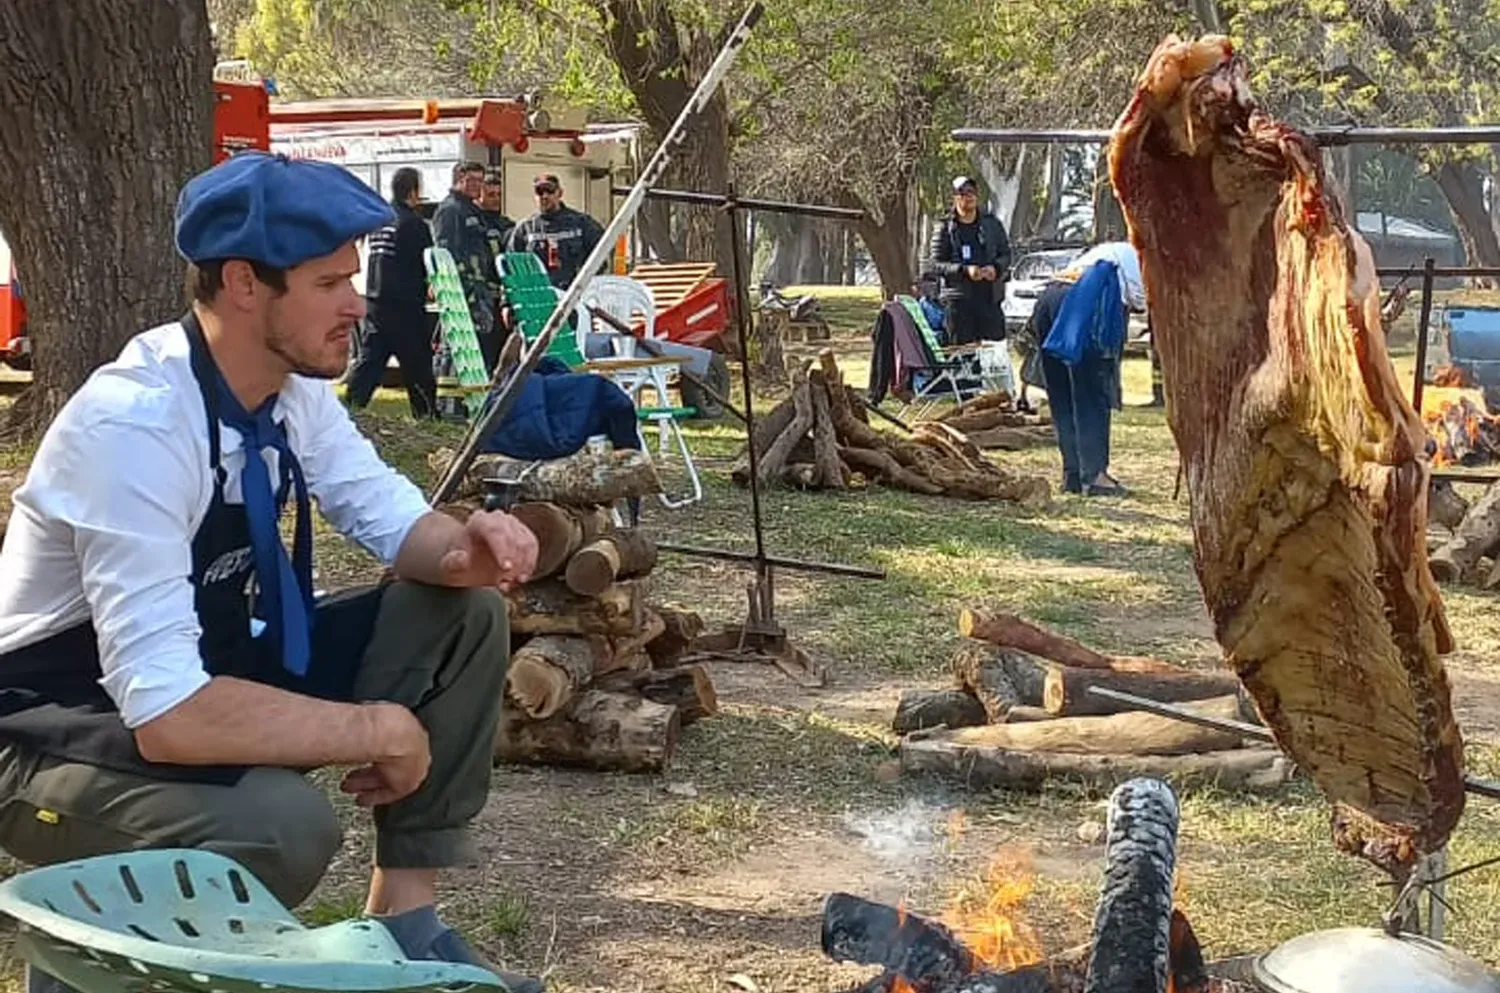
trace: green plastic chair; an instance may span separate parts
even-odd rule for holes
[[[395,939],[379,922],[356,919],[314,929],[306,928],[249,872],[230,858],[197,849],[155,849],[83,859],[24,872],[0,884],[0,912],[18,920],[17,952],[32,966],[85,993],[141,993],[146,990],[185,993],[270,993],[277,990],[459,993],[466,990],[508,990],[498,975],[471,965],[406,959]]]
[[[532,252],[507,253],[499,255],[498,266],[506,298],[517,326],[527,343],[535,340],[559,302],[559,296],[539,258]],[[553,339],[546,354],[562,361],[573,369],[585,363],[576,330],[571,335],[565,326]]]

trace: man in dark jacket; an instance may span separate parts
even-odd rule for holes
[[[420,172],[409,167],[397,170],[392,179],[392,200],[397,220],[370,235],[366,289],[368,307],[359,357],[350,375],[348,397],[351,408],[364,408],[379,384],[391,355],[397,358],[414,418],[436,417],[436,388],[432,365],[435,316],[426,312],[427,284],[423,252],[434,243],[427,222],[414,210],[421,199]]]
[[[504,214],[502,207],[502,179],[500,169],[490,169],[485,173],[480,197],[477,204],[483,223],[483,228],[489,258],[493,260],[506,251],[510,233],[515,226],[515,222]],[[490,264],[487,274],[487,281],[492,293],[497,301],[503,297],[503,288],[500,282],[498,266]]]
[[[535,178],[534,191],[539,211],[516,226],[510,234],[508,250],[512,252],[532,252],[542,259],[554,287],[562,289],[570,286],[589,254],[593,251],[603,234],[603,228],[593,217],[566,206],[563,201],[563,191],[557,176],[553,174],[541,174]]]
[[[1011,251],[1004,225],[993,215],[980,212],[976,185],[970,177],[960,176],[953,181],[953,209],[943,220],[934,235],[930,255],[929,271],[943,279],[942,299],[947,309],[947,342],[951,345],[967,345],[983,340],[1003,340],[1006,332],[1002,307],[1005,277],[1011,263]]]
[[[499,354],[500,338],[497,332],[497,303],[492,288],[495,264],[487,236],[487,221],[477,202],[482,193],[485,168],[477,162],[460,162],[454,169],[452,189],[436,210],[433,220],[435,246],[446,249],[452,256],[462,283],[481,351],[491,372]]]

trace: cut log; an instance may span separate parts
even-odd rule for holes
[[[1033,723],[1053,720],[1054,716],[1043,708],[1037,706],[1022,705],[1011,707],[1005,714],[1004,723],[1010,724],[1023,723]]]
[[[960,467],[976,472],[983,472],[990,467],[982,452],[962,432],[940,422],[915,425],[913,432],[914,439],[946,456]]]
[[[1056,443],[1056,434],[1052,427],[997,427],[971,433],[967,436],[973,444],[984,450],[1021,451],[1039,447],[1046,447]]]
[[[564,582],[574,593],[585,596],[596,596],[620,579],[649,573],[655,566],[657,559],[657,546],[648,534],[638,529],[622,529],[603,536],[578,550],[567,563]]]
[[[1054,716],[1102,716],[1133,712],[1129,704],[1094,696],[1088,692],[1092,686],[1129,693],[1159,702],[1172,703],[1236,695],[1241,687],[1239,679],[1231,673],[1198,672],[1187,670],[1168,672],[1124,672],[1084,669],[1053,665],[1046,672],[1043,707]]]
[[[1246,62],[1223,37],[1194,42],[1170,38],[1156,49],[1113,133],[1109,163],[1151,300],[1152,336],[1162,368],[1168,418],[1188,480],[1197,576],[1225,658],[1247,684],[1277,742],[1340,811],[1362,812],[1368,821],[1335,837],[1340,846],[1404,878],[1417,858],[1444,846],[1464,809],[1463,746],[1441,657],[1454,647],[1443,604],[1422,548],[1429,484],[1428,435],[1392,365],[1380,320],[1380,286],[1370,249],[1325,184],[1321,153],[1310,138],[1271,118],[1252,98]]]
[[[598,643],[579,636],[557,635],[543,635],[531,639],[513,653],[507,673],[506,683],[509,696],[529,718],[544,719],[557,713],[572,700],[576,692],[592,680],[597,664],[596,655]]]
[[[961,609],[957,629],[965,637],[1002,647],[1017,649],[1047,659],[1060,665],[1120,672],[1184,672],[1183,667],[1155,659],[1111,656],[1098,652],[1065,635],[1049,631],[1014,614],[980,607],[970,607]]]
[[[1456,490],[1451,481],[1444,479],[1433,479],[1430,486],[1428,506],[1430,522],[1441,524],[1449,530],[1455,529],[1460,525],[1470,509],[1470,504]]]
[[[1430,566],[1433,575],[1439,582],[1458,582],[1476,571],[1482,558],[1493,555],[1500,549],[1500,482],[1490,486],[1480,498],[1474,502],[1455,529],[1449,540],[1431,557]]]
[[[592,688],[579,693],[566,710],[544,721],[532,720],[514,708],[503,707],[495,741],[495,758],[502,762],[576,767],[602,771],[657,772],[666,767],[675,749],[681,720],[677,709],[635,695],[603,692]]]
[[[1002,389],[986,393],[962,402],[940,415],[938,419],[948,423],[954,423],[989,411],[1008,412],[1013,410],[1013,399],[1007,391]]]
[[[868,478],[914,492],[927,495],[940,495],[944,493],[943,487],[903,466],[891,455],[880,449],[842,447],[838,450],[843,459],[852,467],[866,474]]]
[[[651,668],[650,656],[646,651],[646,646],[664,634],[666,630],[665,621],[655,610],[643,607],[640,621],[636,629],[626,636],[615,641],[614,648],[617,655],[624,657],[642,656],[645,660],[641,668]]]
[[[991,722],[999,723],[1004,721],[1009,710],[1017,706],[1042,706],[1046,674],[1046,666],[1022,652],[969,642],[958,647],[949,665],[958,685],[980,700]]]
[[[596,453],[586,448],[568,458],[541,462],[521,476],[533,463],[494,454],[478,455],[466,474],[457,496],[466,499],[482,499],[486,492],[486,479],[522,477],[514,490],[518,502],[548,502],[573,506],[607,505],[619,499],[648,496],[662,492],[662,485],[649,454],[643,451],[620,449]],[[455,454],[452,449],[440,448],[428,455],[428,465],[439,475],[446,471]]]
[[[956,732],[918,732],[901,740],[900,763],[904,774],[935,774],[975,789],[1001,788],[1036,789],[1060,779],[1075,779],[1097,786],[1112,786],[1136,777],[1158,778],[1182,785],[1214,785],[1233,790],[1267,790],[1279,788],[1290,779],[1294,764],[1277,749],[1262,747],[1183,755],[1085,754],[1017,751],[951,740]]]
[[[655,612],[663,623],[663,633],[645,645],[654,667],[659,668],[670,668],[675,666],[695,639],[703,632],[704,622],[697,613],[656,606]]]
[[[522,503],[513,507],[509,513],[527,527],[536,537],[538,546],[537,563],[532,575],[533,580],[551,576],[564,566],[572,555],[609,528],[608,514],[600,507],[570,507],[549,503]]]
[[[808,375],[809,387],[813,408],[813,440],[815,455],[817,485],[824,489],[843,490],[848,486],[848,471],[839,454],[831,410],[830,394],[826,380],[821,370],[811,370]]]
[[[658,669],[641,672],[612,674],[596,682],[595,688],[606,691],[637,694],[656,703],[677,707],[682,725],[686,726],[718,712],[716,692],[707,671],[701,665],[689,665],[670,669]]]
[[[1234,749],[1240,746],[1242,739],[1238,734],[1214,730],[1159,715],[1137,712],[1102,717],[1070,717],[1035,723],[993,724],[954,731],[953,742],[1008,751],[1091,754],[1177,755]],[[1237,697],[1225,697],[1179,704],[1182,709],[1206,716],[1235,720],[1240,716]]]
[[[805,439],[813,424],[814,411],[809,389],[806,366],[798,366],[792,373],[792,399],[794,414],[787,428],[773,441],[760,458],[759,467],[762,486],[781,481],[792,450]]]
[[[790,397],[766,413],[757,415],[753,439],[756,455],[763,455],[769,447],[789,426],[795,413],[795,409]],[[747,487],[749,480],[749,462],[748,451],[742,451],[731,470],[731,478],[738,485]]]
[[[980,472],[947,462],[935,462],[924,466],[928,478],[951,496],[977,500],[1001,499],[1031,507],[1043,507],[1050,501],[1051,493],[1049,484],[1039,477],[1022,476],[991,465],[990,471]]]
[[[644,620],[639,587],[634,581],[619,582],[596,597],[582,597],[571,592],[559,579],[552,578],[533,583],[529,583],[507,594],[510,617],[510,629],[513,635],[567,634],[602,635],[623,638],[638,632]]]
[[[912,690],[904,692],[899,700],[892,724],[893,731],[899,734],[941,726],[958,728],[982,725],[989,721],[985,706],[975,697],[964,690],[950,689],[937,691]]]

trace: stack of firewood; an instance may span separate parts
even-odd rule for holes
[[[648,456],[630,451],[582,452],[568,459],[537,464],[513,463],[501,456],[481,456],[467,475],[457,502],[444,509],[465,518],[496,479],[512,480],[509,511],[537,537],[538,559],[531,581],[508,595],[512,652],[495,748],[496,761],[623,771],[659,771],[670,762],[680,729],[718,710],[713,684],[703,667],[680,662],[704,626],[698,615],[647,603],[647,583],[658,559],[655,544],[643,531],[614,528],[607,507],[612,500],[649,495],[660,489]],[[453,456],[445,450],[432,456],[431,465],[441,473]]]
[[[992,462],[964,432],[941,420],[915,426],[909,438],[873,428],[858,393],[845,385],[832,351],[822,351],[817,366],[805,362],[792,370],[792,395],[757,421],[753,439],[761,486],[784,484],[806,489],[845,490],[873,481],[918,493],[982,500],[1003,499],[1032,505],[1045,504],[1051,492],[1045,480],[1012,472]],[[748,486],[751,472],[748,452],[742,453],[731,473],[736,484]]]
[[[1133,709],[1128,704],[1089,693],[1091,686],[1112,690],[1183,708],[1205,717],[1253,723],[1259,720],[1234,674],[1223,671],[1198,671],[1151,658],[1109,656],[1001,610],[967,609],[960,614],[959,631],[968,639],[953,659],[954,687],[933,692],[907,692],[899,703],[892,728],[904,737],[899,751],[904,772],[947,775],[974,786],[1032,789],[1053,778],[1079,779],[1106,786],[1137,776],[1212,783],[1235,788],[1273,788],[1288,780],[1292,766],[1277,748],[1248,745],[1240,735]]]
[[[963,433],[973,445],[982,450],[1016,451],[1055,444],[1056,438],[1049,415],[1020,412],[1009,393],[1002,390],[983,395],[949,409],[933,422]],[[926,424],[917,426],[920,431]]]
[[[1500,483],[1493,484],[1472,504],[1463,498],[1446,479],[1431,483],[1428,504],[1428,536],[1429,564],[1433,575],[1439,582],[1468,584],[1490,589],[1500,587]]]

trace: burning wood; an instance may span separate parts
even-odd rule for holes
[[[1435,444],[1432,460],[1434,466],[1474,466],[1500,461],[1500,417],[1488,415],[1469,399],[1463,398],[1458,401],[1443,401],[1437,410],[1425,413],[1422,420]]]

